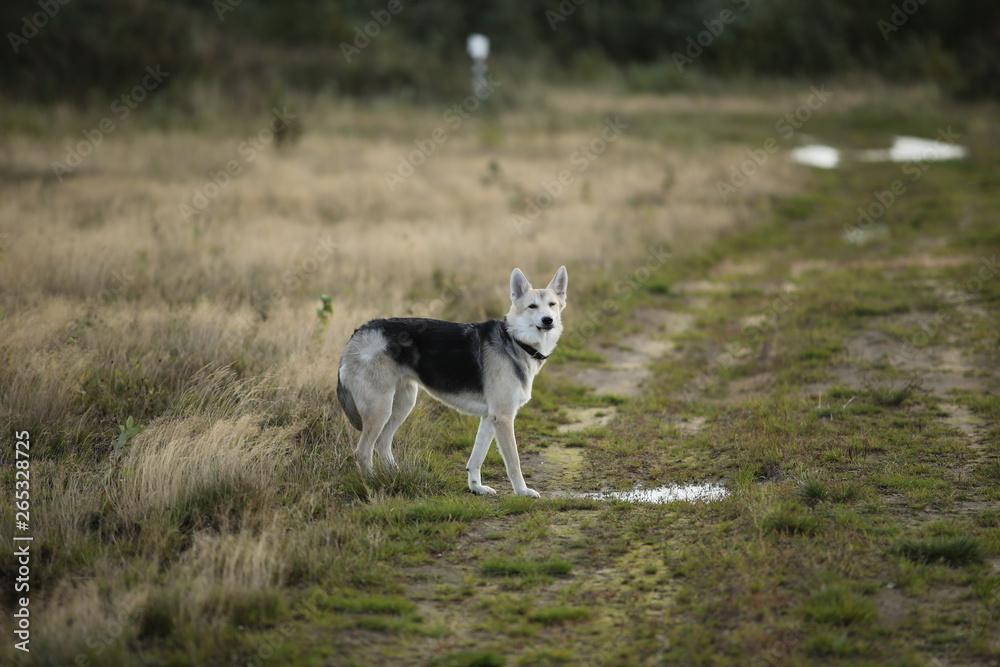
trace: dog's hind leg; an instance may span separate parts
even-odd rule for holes
[[[495,495],[496,491],[491,487],[483,485],[481,481],[481,468],[495,435],[494,423],[487,417],[482,417],[473,450],[467,465],[469,487],[472,492],[479,495]]]
[[[390,390],[386,392],[378,393],[377,397],[359,406],[363,424],[361,435],[357,446],[353,453],[359,467],[367,471],[373,471],[373,455],[376,442],[392,415],[394,392]]]
[[[397,467],[392,452],[392,443],[395,433],[411,412],[415,404],[418,392],[417,385],[411,381],[404,381],[397,388],[393,398],[391,414],[376,441],[376,450],[380,457],[389,465]]]

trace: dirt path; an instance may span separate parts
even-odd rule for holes
[[[645,307],[636,309],[624,327],[639,331],[624,337],[615,344],[594,350],[604,357],[605,363],[595,366],[574,365],[560,369],[561,375],[575,384],[589,388],[595,396],[610,397],[604,406],[566,409],[570,421],[559,426],[557,432],[563,435],[606,427],[616,419],[618,410],[615,404],[619,398],[634,399],[642,396],[644,385],[651,375],[650,365],[658,359],[675,353],[676,344],[674,338],[690,329],[695,320],[695,314]],[[585,463],[583,447],[556,443],[537,452],[526,453],[523,458],[525,464],[531,471],[534,482],[548,494],[555,496],[597,491],[582,486],[576,478]],[[682,434],[693,435],[700,431],[706,421],[701,418],[679,421],[676,426]]]
[[[905,313],[867,318],[864,329],[845,341],[847,360],[829,367],[832,378],[804,386],[804,392],[822,402],[824,393],[836,386],[854,387],[860,391],[877,381],[869,366],[886,363],[914,378],[918,391],[935,400],[942,414],[937,418],[967,444],[970,456],[954,469],[957,476],[965,476],[988,459],[987,421],[955,401],[955,391],[987,392],[998,371],[984,367],[964,350],[955,336],[950,336],[943,345],[909,346],[883,331],[919,332],[926,325],[927,313]],[[600,366],[573,366],[561,371],[570,381],[590,388],[596,396],[610,395],[633,399],[642,396],[652,362],[667,355],[677,355],[674,338],[693,328],[697,314],[654,308],[638,308],[624,327],[639,331],[622,338],[617,344],[596,349],[607,361]],[[725,259],[708,272],[711,279],[686,281],[672,286],[694,310],[733,292],[738,280],[743,287],[756,288],[768,295],[798,290],[797,283],[808,273],[825,273],[840,270],[836,263],[821,261],[802,261],[791,264],[788,282],[764,278],[765,263],[752,260],[737,262]],[[555,493],[582,490],[573,483],[573,475],[582,465],[582,450],[555,445],[529,458],[539,480],[544,480]],[[755,397],[765,397],[774,378],[764,362],[758,372],[729,381],[722,402],[731,405]],[[919,255],[888,260],[874,259],[853,261],[850,267],[859,270],[954,266],[971,261],[968,257],[927,257]],[[610,400],[606,406],[569,409],[571,421],[560,426],[557,432],[564,434],[602,428],[613,422],[618,412]],[[682,435],[695,435],[705,427],[705,418],[696,417],[673,424]],[[987,318],[987,313],[976,307],[963,307],[947,314],[952,319]],[[974,513],[983,509],[978,502],[969,505],[968,511]],[[891,388],[904,385],[903,379],[885,383]],[[743,326],[755,319],[752,315],[739,323]]]
[[[566,374],[573,382],[588,387],[597,395],[609,395],[631,398],[641,397],[643,385],[650,375],[649,365],[652,361],[674,351],[675,345],[671,338],[690,329],[695,319],[694,314],[651,308],[638,308],[628,324],[639,329],[640,333],[625,336],[614,346],[597,350],[606,360],[606,364],[594,367],[574,368]]]
[[[423,639],[422,652],[438,655],[463,650],[474,640],[488,646],[493,639],[483,618],[501,619],[504,607],[523,604],[528,592],[504,581],[481,576],[481,561],[495,553],[572,553],[593,537],[593,524],[608,520],[603,509],[577,508],[536,524],[529,518],[513,514],[476,522],[462,534],[463,547],[406,569],[407,593],[429,624],[450,629],[439,639]],[[691,331],[699,317],[693,313],[641,307],[624,326],[631,332],[615,344],[595,349],[606,360],[602,365],[570,364],[557,369],[566,379],[589,388],[596,397],[609,397],[605,404],[565,410],[571,420],[557,427],[557,436],[543,446],[523,454],[522,461],[530,484],[548,498],[575,497],[598,489],[587,488],[587,480],[594,480],[587,451],[588,432],[607,428],[628,415],[615,406],[623,399],[641,399],[654,362],[674,354],[682,364],[676,338]],[[612,664],[620,648],[615,638],[629,637],[638,612],[647,620],[675,618],[681,583],[661,576],[662,547],[633,540],[617,555],[575,562],[571,576],[530,585],[531,608],[552,606],[568,596],[593,601],[600,609],[600,618],[586,635],[574,635],[574,655],[590,655],[591,664]],[[950,429],[968,449],[946,465],[954,480],[968,479],[991,455],[988,440],[989,423],[960,402],[953,390],[987,391],[997,371],[987,372],[954,340],[917,349],[895,367],[923,380],[921,392],[940,409],[934,419]],[[900,342],[883,331],[919,329],[918,315],[900,313],[864,319],[864,327],[843,342],[847,352],[830,365],[826,380],[803,384],[799,389],[806,398],[828,396],[834,387],[865,388],[872,365],[899,359]],[[742,278],[741,287],[760,290],[769,302],[777,292],[797,288],[792,284],[764,279],[762,263],[722,264],[709,274],[713,279],[675,285],[688,307],[699,312],[733,293],[732,274]],[[881,498],[901,524],[913,529],[949,517],[967,521],[991,508],[979,493],[939,509],[915,509],[901,499]],[[751,375],[729,381],[722,396],[704,400],[720,405],[734,406],[775,392],[773,369],[764,361]],[[920,608],[915,597],[886,586],[872,596],[880,626],[896,628]],[[705,417],[691,417],[671,423],[682,440],[699,434],[706,426]],[[676,514],[671,516],[672,530],[686,531]],[[834,265],[810,266],[810,271],[834,271]],[[1000,558],[987,562],[995,573],[1000,573]],[[531,655],[522,645],[515,652]],[[978,317],[973,310],[961,316]]]

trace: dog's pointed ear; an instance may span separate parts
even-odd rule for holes
[[[547,289],[551,290],[556,293],[560,299],[565,300],[567,291],[568,279],[568,275],[565,266],[561,266],[549,284]]]
[[[523,296],[528,291],[533,288],[519,268],[515,268],[511,274],[510,283],[511,298],[512,302],[517,300]]]

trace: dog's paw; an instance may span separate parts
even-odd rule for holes
[[[481,485],[470,486],[470,490],[477,495],[488,495],[492,496],[497,494],[496,490],[491,487],[479,484]]]
[[[529,497],[534,498],[539,498],[540,494],[536,491],[530,488],[526,488],[519,491],[515,491],[516,495]]]

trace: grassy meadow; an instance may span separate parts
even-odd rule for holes
[[[196,114],[177,120],[151,103],[104,137],[70,174],[52,170],[109,111],[10,107],[0,126],[0,423],[5,434],[31,433],[31,655],[0,645],[0,661],[29,665],[289,665],[810,664],[989,665],[1000,659],[1000,275],[1000,137],[995,106],[946,103],[931,89],[831,83],[832,97],[810,108],[811,85],[789,83],[671,95],[634,94],[613,88],[505,90],[462,116],[449,104],[286,98],[273,105],[291,122],[276,124],[273,111],[213,114],[210,91]],[[541,285],[564,263],[571,277],[563,340],[516,424],[526,477],[543,499],[513,498],[495,447],[483,471],[497,498],[470,496],[463,471],[478,423],[423,398],[395,440],[400,469],[360,475],[349,456],[357,439],[335,400],[337,355],[355,327],[374,316],[411,315],[470,321],[503,315],[513,266]],[[789,152],[806,134],[848,149],[886,148],[895,133],[933,138],[948,127],[969,150],[968,160],[906,164],[853,162],[828,172],[793,164]],[[653,504],[594,500],[586,492],[718,482],[730,493],[714,502]],[[858,232],[856,219],[898,179],[906,187]],[[15,488],[14,445],[0,450],[4,488]],[[624,393],[599,378],[638,375],[648,373]],[[14,526],[13,494],[3,493],[3,526]],[[753,154],[765,156],[743,180],[732,176]],[[10,575],[0,595],[11,609],[17,596]],[[412,163],[412,176],[387,180],[403,160]],[[4,528],[0,542],[12,554],[14,530]]]

